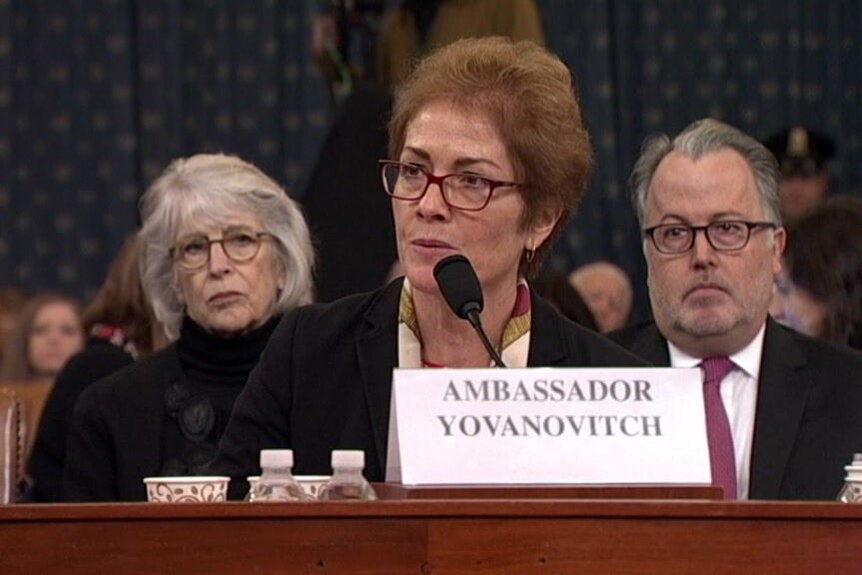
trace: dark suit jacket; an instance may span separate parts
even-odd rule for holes
[[[134,359],[128,352],[104,339],[92,338],[83,351],[69,359],[57,377],[42,413],[38,432],[28,465],[29,472],[33,483],[32,500],[42,502],[58,502],[63,500],[63,478],[67,439],[75,403],[82,391],[95,382],[133,363]]]
[[[64,476],[65,499],[72,501],[146,500],[146,489],[142,482],[142,477],[158,475],[162,466],[162,439],[165,420],[164,392],[172,382],[184,380],[176,347],[176,343],[158,352],[154,353],[92,385],[83,392],[75,406],[67,449]]]
[[[311,173],[302,201],[318,255],[316,269],[316,298],[322,302],[329,302],[348,295],[372,290],[383,284],[397,256],[391,205],[383,190],[377,160],[388,157],[388,133],[387,126],[391,105],[391,96],[388,89],[366,84],[353,91],[341,105],[317,156],[318,160]],[[362,225],[356,225],[356,214],[362,214]]]
[[[295,474],[329,474],[331,449],[363,449],[366,455],[365,476],[372,481],[384,480],[386,460],[392,371],[397,365],[397,318],[402,281],[398,280],[375,292],[345,298],[331,304],[309,306],[293,311],[281,321],[236,403],[231,420],[222,438],[213,473],[232,476],[230,495],[234,498],[242,494],[245,476],[259,474],[259,450],[267,448],[293,448]],[[533,293],[531,339],[528,361],[529,366],[644,366],[643,362],[600,336],[566,319]]]
[[[768,319],[761,362],[751,461],[749,494],[751,499],[834,500],[843,484],[844,466],[850,463],[855,452],[862,452],[862,355],[848,348],[839,347],[789,330]],[[670,362],[667,342],[653,322],[613,333],[610,338],[656,366],[668,366]]]

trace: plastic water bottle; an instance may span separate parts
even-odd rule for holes
[[[851,465],[844,467],[847,473],[845,483],[837,498],[838,502],[855,503],[862,503],[862,453],[858,453],[853,456]]]
[[[322,486],[318,496],[318,500],[377,500],[376,493],[363,475],[364,463],[364,452],[360,450],[333,450],[331,457],[333,474],[327,483]]]
[[[293,450],[260,450],[260,464],[262,471],[260,478],[253,483],[246,499],[251,502],[265,502],[302,501],[309,499],[300,485],[296,481],[291,472],[293,464]]]

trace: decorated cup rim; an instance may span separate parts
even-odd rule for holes
[[[166,476],[164,477],[146,477],[142,479],[145,484],[162,483],[185,484],[210,483],[226,483],[230,481],[230,477],[226,476]]]

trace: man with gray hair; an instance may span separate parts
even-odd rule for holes
[[[779,210],[776,160],[763,144],[734,128],[710,118],[694,122],[672,140],[664,135],[648,139],[630,177],[633,199],[643,236],[643,250],[648,266],[648,286],[654,321],[611,335],[614,340],[656,365],[701,368],[704,375],[704,396],[713,483],[721,485],[728,499],[834,499],[842,486],[845,466],[862,447],[862,355],[789,331],[767,317],[775,276],[780,270],[786,238]]]

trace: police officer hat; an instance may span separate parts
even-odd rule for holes
[[[825,134],[797,126],[774,134],[763,143],[775,156],[778,162],[783,176],[812,176],[824,170],[828,161],[835,156],[835,146],[831,138]]]

